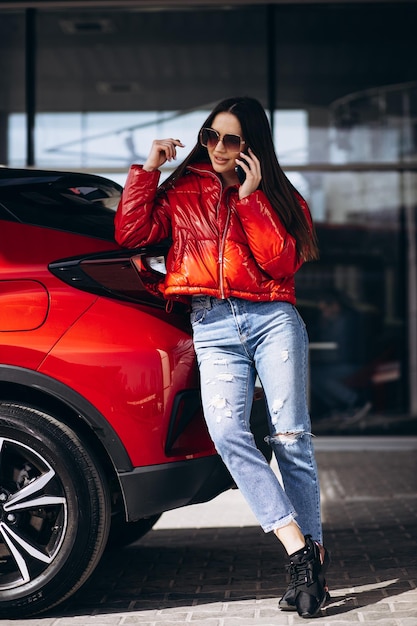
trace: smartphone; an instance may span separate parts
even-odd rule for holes
[[[238,177],[240,185],[242,185],[244,182],[246,178],[246,174],[242,167],[239,165],[238,164],[235,168],[235,171]],[[242,160],[245,160],[245,164],[246,163],[249,165],[246,160],[241,157]]]
[[[244,182],[246,178],[246,174],[243,169],[240,165],[238,165],[235,167],[235,171],[238,177],[240,185],[242,185]]]

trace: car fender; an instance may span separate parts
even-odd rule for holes
[[[71,409],[93,431],[95,435],[102,443],[117,473],[131,471],[133,467],[124,445],[110,424],[92,404],[75,391],[63,383],[47,375],[20,367],[0,364],[0,396],[6,394],[6,400],[14,387],[17,393],[27,389],[29,399],[31,393],[53,398]],[[17,399],[14,394],[13,399]]]

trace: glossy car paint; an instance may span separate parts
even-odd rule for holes
[[[187,442],[185,437],[178,455],[167,457],[164,450],[166,435],[173,401],[177,392],[198,386],[192,342],[185,320],[174,314],[143,306],[96,296],[70,287],[56,278],[47,269],[48,263],[60,258],[115,249],[117,244],[62,232],[7,222],[2,222],[3,242],[0,252],[0,300],[3,311],[0,332],[1,363],[34,370],[67,385],[89,401],[108,420],[123,442],[133,466],[155,464],[215,453],[202,419],[192,429]],[[13,261],[19,254],[18,264]],[[23,298],[17,303],[16,296]]]

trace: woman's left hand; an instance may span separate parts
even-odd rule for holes
[[[249,148],[247,153],[240,153],[240,158],[236,160],[237,165],[240,165],[245,172],[246,176],[245,180],[239,189],[239,198],[242,199],[248,196],[253,192],[257,190],[262,178],[260,162],[251,149]]]

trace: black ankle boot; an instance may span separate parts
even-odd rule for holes
[[[294,570],[290,563],[287,567],[290,576],[290,580],[287,589],[279,601],[279,608],[284,611],[297,611],[295,600],[296,594],[295,577],[291,575]],[[326,582],[324,577],[330,564],[330,555],[327,549],[323,547],[323,561],[321,564],[321,575],[323,578],[323,586],[326,593],[326,601],[330,600],[330,596]]]
[[[290,582],[286,591],[279,602],[279,609],[286,611],[293,611],[297,610],[300,616],[306,618],[312,617],[316,615],[324,605],[329,596],[325,580],[324,575],[328,568],[330,561],[330,557],[328,551],[324,549],[323,563],[321,563],[319,546],[311,540],[311,536],[306,536],[306,543],[305,547],[290,556],[290,563],[288,567],[290,575]]]

